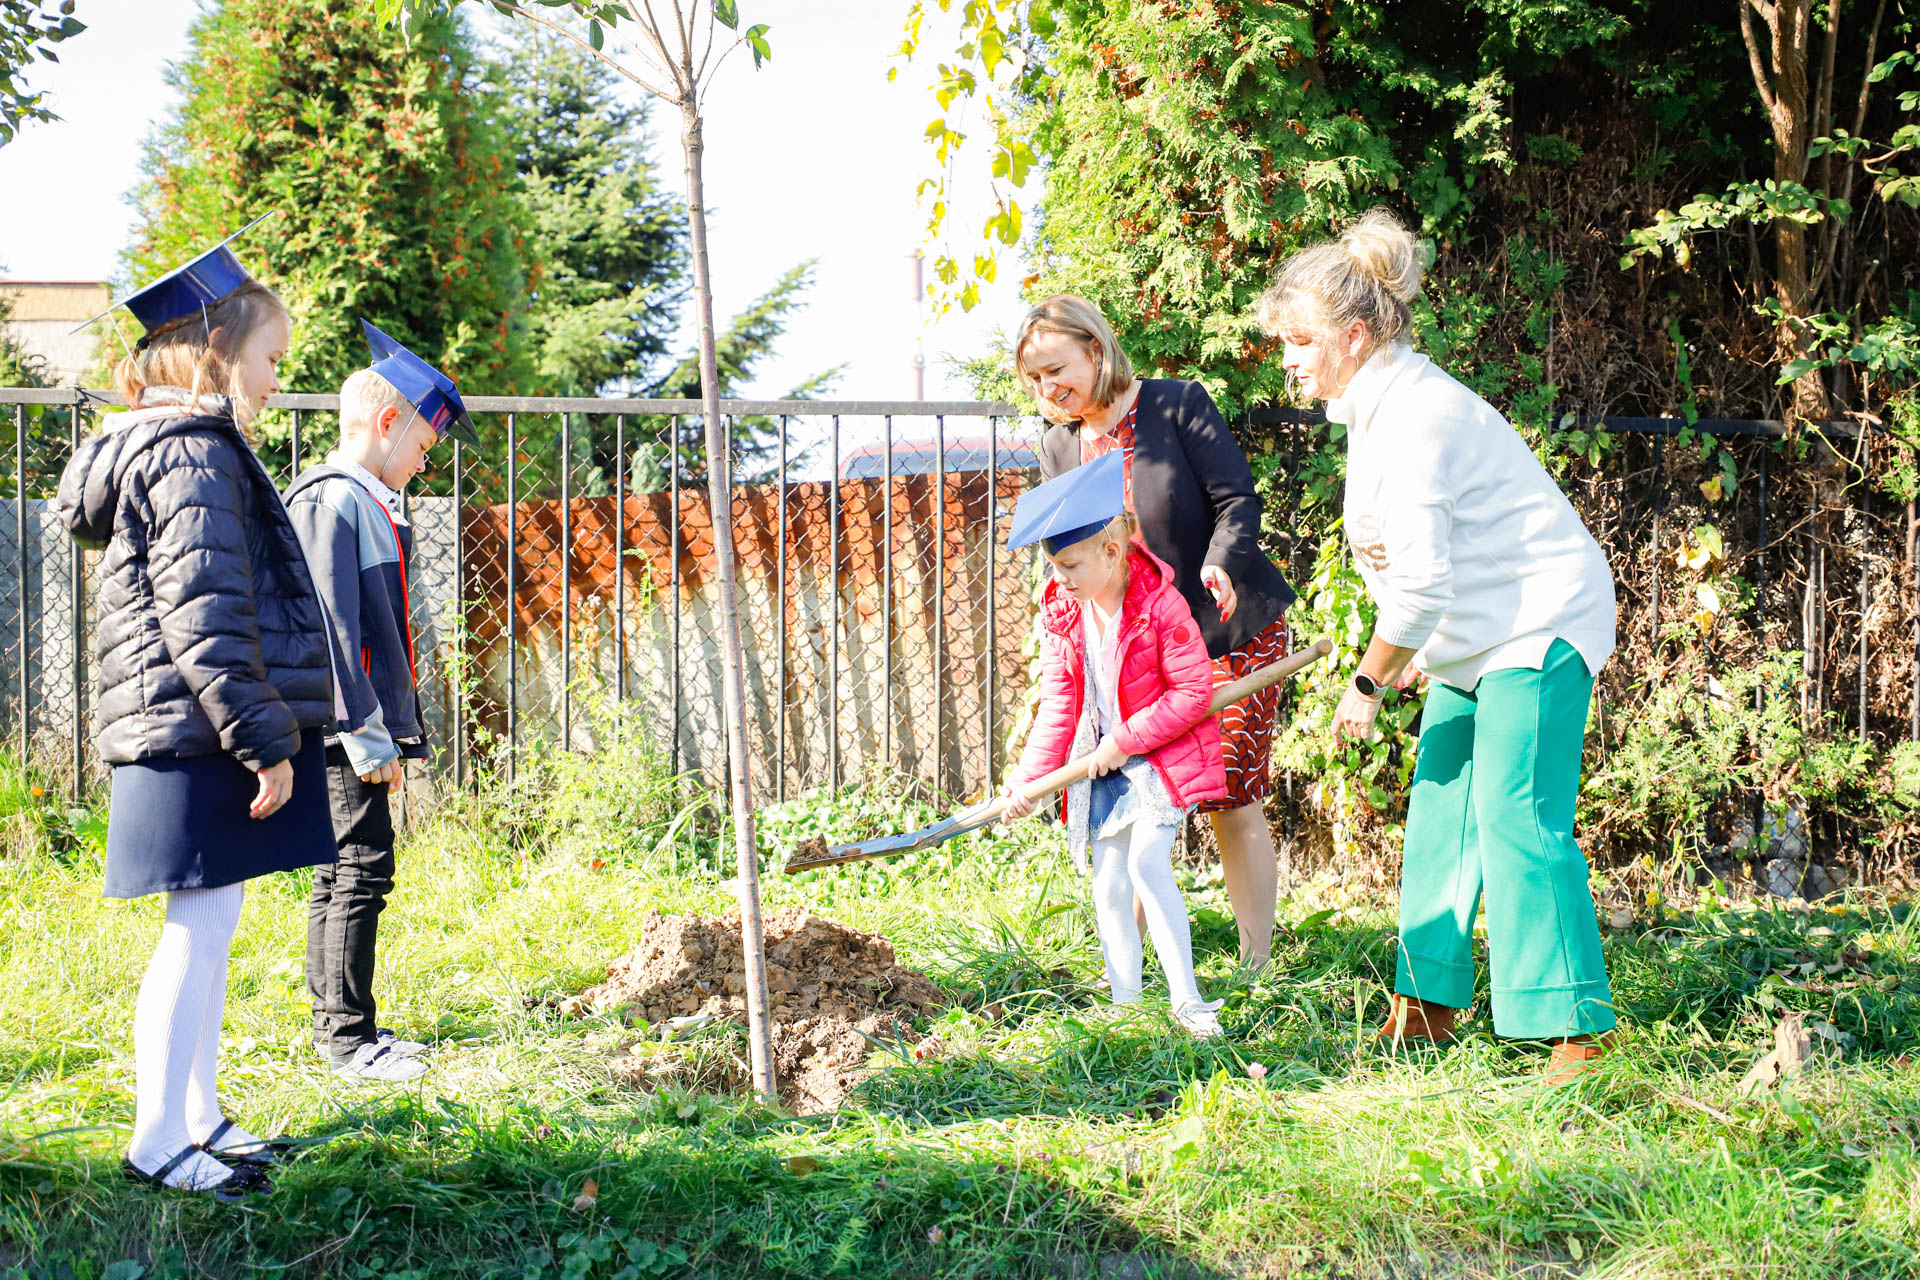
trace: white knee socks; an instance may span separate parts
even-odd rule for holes
[[[243,884],[214,889],[173,891],[168,895],[165,924],[140,988],[135,1014],[136,1119],[127,1157],[140,1170],[151,1174],[196,1141],[204,1140],[221,1119],[215,1093],[216,1059],[223,1017],[229,949],[245,897]],[[218,1160],[196,1152],[183,1161],[167,1179],[170,1186],[204,1188],[221,1182],[232,1172]],[[234,1145],[234,1134],[227,1135],[221,1145]]]
[[[1178,827],[1137,821],[1115,836],[1092,841],[1094,907],[1112,996],[1117,1005],[1138,1002],[1143,986],[1143,947],[1133,908],[1137,895],[1169,984],[1169,1002],[1176,1011],[1200,1001],[1192,960],[1190,931],[1185,906],[1173,875],[1170,856]]]

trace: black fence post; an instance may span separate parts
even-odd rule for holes
[[[506,578],[508,709],[507,779],[510,785],[516,778],[518,738],[517,585],[518,492],[517,487],[518,456],[517,415],[510,412],[507,417],[507,523]]]
[[[571,570],[573,547],[571,509],[572,413],[562,412],[561,419],[560,454],[561,474],[561,544],[559,551],[561,566],[561,711],[562,749],[571,751],[573,744],[571,729]]]
[[[831,466],[829,520],[829,560],[827,582],[830,601],[828,710],[829,786],[837,790],[841,783],[841,760],[839,735],[840,668],[840,622],[841,606],[839,582],[840,530],[841,520],[840,457],[840,416],[836,414],[831,417]]]
[[[626,697],[625,577],[625,531],[627,468],[625,439],[626,415],[617,415],[615,419],[615,453],[614,570],[615,689],[616,701],[623,703]]]
[[[776,750],[776,802],[785,802],[788,767],[787,729],[788,725],[789,666],[787,623],[788,521],[788,449],[789,417],[783,413],[779,418],[778,467],[777,561],[775,602],[778,661]]]
[[[86,650],[85,553],[77,543],[69,542],[69,581],[72,635],[71,644],[72,675],[71,690],[72,721],[71,726],[72,798],[78,806],[84,794],[86,723]],[[78,451],[85,403],[85,392],[75,389],[70,419],[69,459]]]

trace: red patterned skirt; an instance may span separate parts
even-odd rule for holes
[[[1272,794],[1271,745],[1284,681],[1220,711],[1219,716],[1227,781],[1227,796],[1197,806],[1195,812],[1219,812],[1261,802]],[[1283,614],[1238,648],[1213,661],[1215,689],[1285,658],[1290,650],[1290,634]]]

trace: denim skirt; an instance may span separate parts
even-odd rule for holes
[[[218,888],[274,872],[333,862],[337,856],[329,807],[323,734],[316,729],[302,732],[302,745],[293,758],[293,792],[287,803],[266,819],[252,820],[247,811],[258,791],[257,775],[226,753],[183,759],[158,759],[113,766],[104,892],[108,898],[134,898],[171,890]]]

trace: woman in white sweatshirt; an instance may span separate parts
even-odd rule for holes
[[[1615,1020],[1584,856],[1572,837],[1584,734],[1594,678],[1614,647],[1615,598],[1610,565],[1568,501],[1502,415],[1408,344],[1410,303],[1420,290],[1421,246],[1390,214],[1376,208],[1336,239],[1296,253],[1258,304],[1261,326],[1285,342],[1284,366],[1306,395],[1326,401],[1327,416],[1349,432],[1343,523],[1365,585],[1379,607],[1374,632],[1335,715],[1336,736],[1370,737],[1381,695],[1411,664],[1430,678],[1406,827],[1395,996],[1383,1039],[1451,1040],[1455,1011],[1471,1004],[1474,988],[1473,925],[1485,897],[1495,1033],[1554,1043],[1551,1079],[1569,1080],[1600,1055]]]

